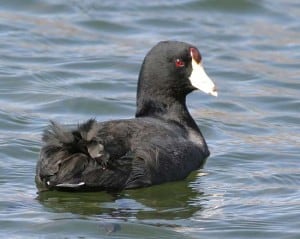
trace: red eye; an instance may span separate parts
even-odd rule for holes
[[[178,59],[176,59],[175,64],[177,68],[184,67],[185,65],[185,64],[182,60]]]

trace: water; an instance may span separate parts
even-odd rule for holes
[[[0,11],[0,237],[13,238],[300,238],[300,169],[299,165],[300,145],[300,81],[300,3],[296,0],[261,1],[241,0],[226,0],[118,1],[74,0],[70,1],[2,0]],[[135,96],[137,76],[144,55],[159,40],[173,39],[190,42],[198,46],[203,56],[207,72],[215,81],[219,89],[219,97],[215,98],[196,92],[189,96],[188,101],[190,109],[207,140],[212,154],[204,168],[193,173],[184,181],[165,184],[148,188],[121,192],[117,194],[97,193],[64,193],[50,192],[37,196],[34,182],[35,166],[41,145],[41,133],[50,119],[69,124],[76,124],[92,117],[103,120],[131,117],[135,111]]]

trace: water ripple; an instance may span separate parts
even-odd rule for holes
[[[299,150],[300,146],[299,116],[300,102],[299,90],[300,56],[299,4],[296,0],[272,1],[230,0],[222,1],[208,0],[136,1],[132,0],[116,1],[73,0],[68,2],[27,0],[1,1],[0,19],[0,157],[0,235],[17,238],[61,237],[118,238],[238,238],[299,238],[300,192]],[[192,174],[185,180],[143,189],[110,194],[104,192],[75,194],[52,192],[37,195],[34,180],[35,166],[41,144],[41,134],[50,119],[73,125],[95,117],[100,120],[127,118],[134,115],[136,87],[138,72],[144,56],[157,41],[175,39],[190,42],[199,47],[208,73],[217,84],[220,94],[218,98],[213,98],[200,93],[194,93],[188,97],[188,104],[210,147],[211,155],[204,168]]]

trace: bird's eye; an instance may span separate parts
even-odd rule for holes
[[[181,59],[176,59],[175,64],[177,68],[180,68],[185,66],[184,60],[183,62]]]

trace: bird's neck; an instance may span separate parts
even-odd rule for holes
[[[155,98],[155,99],[148,98],[138,99],[136,117],[157,117],[166,120],[174,121],[186,127],[192,128],[194,131],[200,132],[198,127],[194,120],[191,116],[186,106],[186,99],[185,97],[181,99],[175,99],[169,98],[159,99]]]

